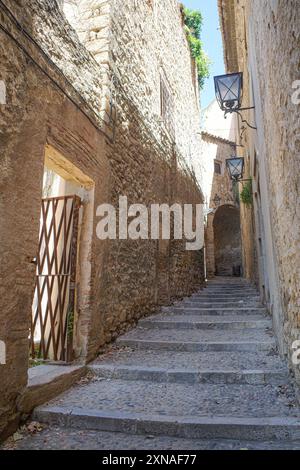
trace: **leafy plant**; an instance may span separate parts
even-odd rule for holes
[[[192,55],[195,59],[198,72],[198,80],[200,89],[202,89],[205,83],[205,79],[209,77],[210,73],[210,66],[211,62],[206,54],[203,49],[203,45],[201,41],[201,33],[202,29],[203,19],[201,12],[197,10],[192,10],[184,7],[183,11],[184,15],[185,27],[189,44],[190,46]]]
[[[42,359],[30,359],[29,362],[29,368],[31,368],[39,366],[44,364],[44,360]]]
[[[253,201],[252,188],[252,182],[251,180],[245,183],[241,192],[240,197],[241,201],[247,206],[248,206],[252,205]]]

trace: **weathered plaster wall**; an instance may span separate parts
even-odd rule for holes
[[[255,105],[255,112],[248,113],[248,120],[255,122],[258,128],[257,132],[247,131],[244,135],[248,168],[254,180],[254,221],[249,220],[246,229],[249,233],[254,225],[259,272],[259,283],[262,294],[272,314],[281,352],[291,358],[293,341],[300,338],[299,298],[300,233],[299,194],[299,105],[292,103],[293,82],[299,79],[300,39],[299,25],[300,21],[299,4],[296,0],[285,1],[247,0],[234,3],[235,9],[233,24],[228,24],[229,10],[223,16],[226,33],[224,34],[228,71],[238,68],[244,72],[245,84],[245,94],[244,105]],[[291,367],[300,381],[299,368],[290,361]],[[245,38],[234,43],[234,37]]]
[[[265,2],[256,0],[251,3],[251,25],[249,29],[249,38],[254,53],[250,55],[250,70],[254,76],[255,90],[259,97],[257,117],[258,127],[262,129],[257,141],[259,152],[259,161],[265,161],[266,184],[260,185],[268,188],[268,199],[262,194],[262,201],[264,214],[269,208],[271,232],[267,226],[268,244],[272,244],[275,252],[275,263],[279,284],[270,279],[270,293],[267,299],[274,317],[277,331],[285,333],[280,339],[281,349],[290,356],[292,342],[300,338],[299,296],[300,292],[300,214],[299,201],[300,193],[299,184],[300,172],[299,145],[300,141],[299,126],[299,105],[292,103],[293,82],[299,78],[300,46],[300,33],[299,29],[300,19],[299,4],[296,0],[287,2],[281,1]],[[300,380],[300,370],[296,369],[299,380]]]

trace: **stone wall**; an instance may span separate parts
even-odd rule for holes
[[[164,75],[174,102],[173,119],[175,130],[175,142],[178,149],[179,161],[197,173],[200,167],[199,150],[201,144],[199,92],[189,46],[184,28],[181,8],[177,0],[136,1],[132,0],[76,0],[77,18],[70,18],[82,41],[102,66],[109,64],[110,77],[118,83],[118,94],[126,96],[128,101],[133,102],[154,138],[160,143],[164,143],[165,127],[161,117],[160,86],[160,78]],[[65,14],[69,13],[66,7]]]
[[[104,138],[97,128],[98,123],[92,107],[96,106],[97,95],[101,93],[101,73],[90,76],[93,70],[98,71],[98,65],[80,44],[75,34],[69,36],[70,27],[56,9],[46,2],[31,2],[32,9],[27,9],[28,3],[21,2],[5,2],[28,31],[43,47],[60,66],[67,78],[45,59],[40,50],[20,32],[8,16],[1,11],[0,21],[15,38],[16,42],[2,32],[0,45],[1,65],[0,79],[4,80],[7,86],[7,104],[1,108],[0,121],[0,143],[1,155],[0,188],[0,218],[6,222],[0,226],[0,268],[1,272],[0,295],[0,338],[6,342],[7,350],[6,365],[1,365],[0,396],[0,436],[9,422],[14,427],[18,419],[16,401],[26,386],[29,354],[28,337],[35,280],[35,265],[30,262],[37,252],[45,149],[46,145],[51,145],[95,182],[95,203],[99,204],[107,200],[109,177],[110,172],[104,149]],[[103,247],[98,243],[93,252],[94,259],[101,257]],[[81,104],[83,95],[90,100],[90,104]],[[69,40],[63,44],[59,34],[65,35]],[[41,42],[40,35],[43,28],[46,33]],[[63,54],[68,57],[67,65],[62,59]],[[27,53],[20,49],[19,43]]]
[[[93,356],[99,345],[99,332],[100,330],[106,343],[115,338],[130,325],[134,324],[141,316],[154,311],[158,305],[170,303],[171,299],[190,294],[203,280],[203,258],[199,258],[198,254],[185,251],[185,242],[173,241],[132,240],[120,241],[110,242],[103,265],[97,276],[102,279],[103,285],[99,287],[97,298],[101,299],[99,307],[99,315],[94,318],[94,323],[91,327],[91,337],[89,355]],[[119,196],[127,195],[129,204],[136,203],[143,204],[149,207],[151,203],[166,203],[171,205],[176,202],[197,203],[202,202],[201,195],[189,172],[181,170],[177,163],[176,150],[167,140],[160,146],[145,125],[137,108],[120,94],[117,109],[118,115],[115,144],[109,146],[108,156],[112,171],[112,183],[111,202],[118,209]]]
[[[272,315],[281,352],[289,357],[291,367],[300,381],[299,369],[291,360],[293,341],[300,338],[299,300],[299,269],[300,261],[299,238],[299,168],[299,105],[292,102],[293,82],[299,79],[300,40],[299,31],[300,15],[298,2],[294,0],[287,1],[279,0],[254,0],[226,2],[219,0],[227,65],[229,71],[244,70],[245,88],[244,105],[255,105],[255,112],[248,112],[248,120],[256,123],[257,132],[247,131],[244,135],[243,141],[249,174],[253,177],[254,204],[253,209],[254,220],[245,220],[245,229],[251,234],[254,226],[260,289]],[[235,14],[230,17],[229,3],[233,5]],[[243,41],[234,41],[235,37],[243,38]],[[248,254],[248,258],[255,256],[253,252]]]
[[[130,203],[173,202],[202,203],[202,193],[193,175],[191,161],[193,155],[198,157],[198,103],[192,79],[191,59],[181,21],[180,10],[175,0],[165,5],[169,16],[163,16],[169,26],[162,31],[162,22],[148,37],[143,29],[146,11],[140,2],[115,2],[114,23],[110,30],[109,71],[103,62],[99,64],[85,48],[54,1],[47,0],[7,1],[6,4],[35,42],[25,35],[5,12],[0,9],[0,21],[16,40],[1,31],[0,53],[1,59],[0,79],[7,83],[7,106],[1,106],[0,127],[1,170],[0,175],[0,218],[6,222],[0,226],[0,261],[1,278],[0,339],[7,343],[7,365],[1,366],[0,397],[0,436],[14,429],[20,416],[16,403],[27,385],[28,351],[28,337],[35,280],[35,266],[30,262],[37,253],[45,151],[61,155],[93,183],[88,216],[89,229],[81,241],[81,268],[86,272],[85,283],[78,286],[79,306],[75,350],[79,360],[86,361],[92,359],[101,347],[110,341],[144,315],[171,300],[190,293],[203,282],[203,252],[186,252],[183,241],[100,241],[95,237],[97,220],[94,210],[102,203],[117,203],[119,195],[127,195]],[[159,63],[172,83],[174,95],[179,99],[175,112],[176,138],[174,143],[160,119],[158,105]],[[159,57],[149,65],[147,61],[155,52],[151,45],[155,35],[161,47]],[[180,57],[180,75],[175,68],[175,57]],[[176,38],[177,44],[174,50],[171,36]],[[133,16],[129,8],[138,5]],[[165,36],[168,28],[172,31],[168,40]],[[181,113],[190,120],[176,118]],[[149,18],[148,27],[154,24]]]
[[[113,86],[113,98],[116,111],[115,142],[107,149],[112,171],[112,189],[111,200],[117,207],[119,195],[127,195],[129,203],[141,203],[148,206],[152,203],[202,202],[202,196],[192,172],[198,168],[200,151],[198,88],[194,86],[192,61],[188,44],[184,30],[181,10],[176,0],[149,2],[141,2],[112,0],[105,2],[99,0],[86,2],[77,1],[77,17],[73,23],[81,39],[103,68],[107,60],[109,64],[108,75]],[[168,302],[174,297],[185,295],[193,290],[203,278],[203,255],[194,254],[186,251],[184,242],[144,241],[115,241],[107,254],[103,276],[104,287],[101,296],[100,314],[91,330],[93,337],[91,341],[89,354],[93,355],[99,343],[98,331],[102,330],[106,341],[117,336],[121,328],[127,328],[128,322],[133,323],[142,315],[155,309],[157,305]],[[173,115],[175,134],[171,136],[161,117],[161,103],[160,82],[162,75],[167,82],[174,104]],[[95,36],[95,28],[101,29]]]

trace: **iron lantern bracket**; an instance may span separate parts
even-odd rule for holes
[[[232,112],[237,111],[243,111],[255,109],[255,107],[253,106],[251,107],[241,108],[237,108],[235,111],[233,108]],[[227,112],[231,112],[231,110],[227,110],[229,111],[225,111]]]
[[[255,107],[245,107],[247,108],[230,109],[226,110],[224,116],[225,120],[227,117],[228,112],[230,114],[234,113],[238,114],[241,118],[243,124],[244,123],[250,128],[254,130],[257,130],[257,127],[250,125],[247,120],[244,119],[241,113],[241,111],[243,111],[255,109]]]

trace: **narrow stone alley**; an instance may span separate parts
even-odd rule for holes
[[[77,385],[49,403],[34,410],[33,419],[45,426],[43,431],[34,436],[25,438],[16,445],[20,449],[149,449],[282,449],[287,448],[300,449],[300,414],[297,407],[295,393],[286,365],[279,357],[272,329],[272,322],[259,300],[256,290],[246,280],[230,278],[214,278],[205,289],[168,307],[163,307],[162,312],[139,321],[137,328],[120,337],[110,351],[101,356],[89,366],[90,380]]]
[[[300,143],[299,124],[300,90],[300,0],[28,0],[0,0],[0,450],[98,450],[96,460],[114,450],[160,450],[162,455],[178,457],[178,450],[300,449]],[[27,453],[0,452],[0,469],[8,456]],[[196,451],[194,465],[204,463]]]

